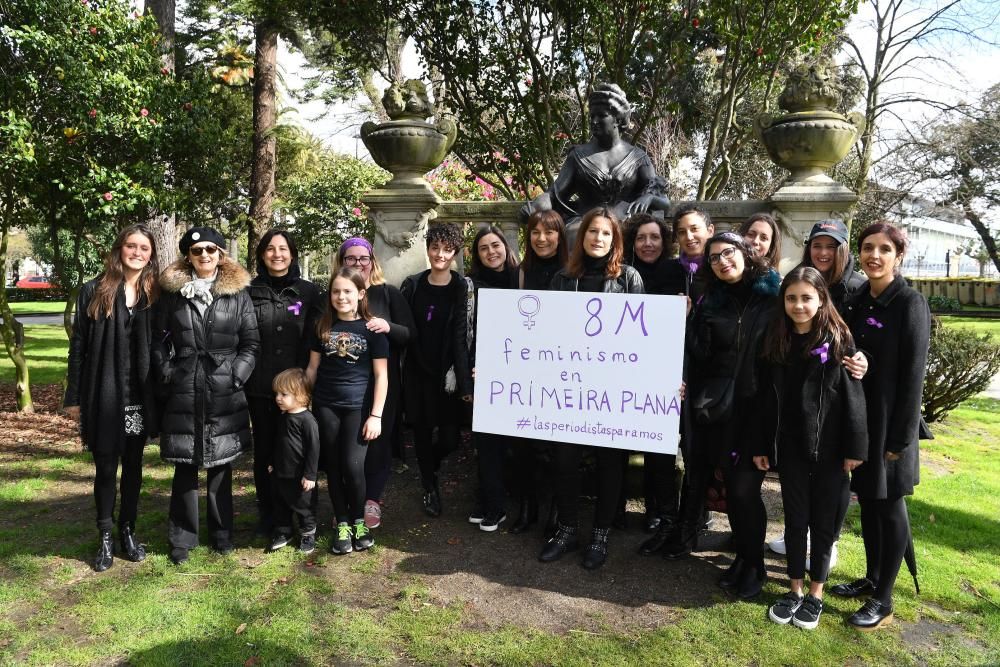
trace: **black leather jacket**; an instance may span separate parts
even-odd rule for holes
[[[644,294],[644,289],[642,279],[638,272],[630,266],[624,265],[621,272],[617,278],[608,278],[604,281],[602,293],[613,293]],[[566,269],[562,269],[555,274],[549,290],[558,291],[578,291],[579,279],[568,275]]]

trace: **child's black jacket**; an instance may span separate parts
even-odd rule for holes
[[[781,407],[786,400],[796,401],[802,413],[802,435],[800,444],[805,459],[813,461],[832,461],[847,458],[865,461],[868,455],[868,438],[866,405],[862,383],[852,378],[841,362],[831,356],[824,364],[819,355],[810,354],[808,358],[794,361],[807,364],[800,396],[787,396],[785,390],[785,377],[789,366],[762,358],[758,360],[760,382],[753,422],[751,451],[757,456],[768,456],[772,466],[778,465],[777,444],[779,440]]]

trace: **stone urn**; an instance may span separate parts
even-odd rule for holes
[[[854,112],[845,116],[835,111],[842,95],[842,90],[831,63],[819,63],[812,65],[801,65],[792,72],[779,99],[779,106],[789,113],[781,114],[762,113],[755,118],[754,129],[772,161],[791,172],[787,182],[817,181],[826,182],[832,181],[825,172],[844,158],[855,143],[866,125],[863,114]]]
[[[425,86],[420,80],[408,80],[402,85],[395,83],[387,89],[382,101],[391,120],[383,123],[365,122],[361,128],[361,138],[376,163],[393,174],[392,180],[383,187],[389,189],[430,188],[422,176],[442,162],[456,139],[457,127],[452,119],[445,117],[439,118],[436,123],[429,123],[424,120],[433,114]]]

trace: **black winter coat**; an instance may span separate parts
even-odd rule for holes
[[[424,403],[425,393],[443,391],[447,370],[454,365],[457,384],[456,392],[458,396],[472,395],[473,391],[467,344],[468,323],[467,318],[468,289],[466,280],[453,270],[451,274],[452,305],[446,327],[450,334],[441,344],[440,377],[429,378],[430,386],[424,384],[427,380],[421,367],[419,349],[414,349],[418,342],[415,335],[410,338],[410,349],[404,361],[403,386],[404,405],[407,411],[417,410]],[[400,290],[412,314],[415,293],[419,285],[425,282],[430,273],[430,269],[410,276],[403,281]],[[420,423],[420,415],[408,414],[407,423]]]
[[[244,390],[249,397],[273,398],[272,381],[277,374],[289,368],[306,368],[309,358],[309,350],[306,338],[320,315],[322,305],[319,288],[312,282],[296,277],[289,286],[276,291],[267,275],[257,275],[247,289],[252,302],[260,338],[260,348],[255,367]],[[293,263],[291,271],[298,275],[298,266]]]
[[[769,457],[772,466],[780,465],[777,444],[780,437],[780,414],[786,401],[792,401],[802,417],[801,447],[805,460],[831,462],[844,459],[867,460],[868,440],[866,406],[862,383],[852,378],[840,361],[830,356],[824,364],[818,356],[811,355],[808,359],[799,361],[806,364],[801,395],[789,396],[784,385],[789,365],[759,359],[761,386],[756,398],[752,428],[755,439],[754,455]]]
[[[399,411],[402,392],[402,381],[401,362],[415,326],[411,309],[399,289],[389,284],[372,285],[366,292],[369,311],[373,317],[385,319],[389,324],[389,331],[386,335],[390,346],[388,361],[388,384],[382,419],[383,435],[391,435]]]
[[[853,257],[849,256],[845,270],[840,280],[836,283],[832,285],[828,285],[832,300],[839,313],[843,314],[845,306],[847,301],[867,284],[867,280],[864,275],[854,270],[854,264]]]
[[[931,320],[927,300],[900,277],[896,277],[878,297],[872,299],[868,282],[846,303],[845,319],[853,334],[856,346],[864,352],[869,361],[869,368],[863,380],[866,399],[870,448],[868,461],[854,470],[851,487],[860,497],[874,499],[895,498],[911,494],[919,481],[919,454],[918,439],[921,433],[922,390],[928,355]],[[885,452],[899,453],[899,460],[885,461]]]
[[[68,357],[67,385],[63,405],[80,407],[80,433],[84,448],[100,455],[121,454],[125,444],[124,413],[125,403],[122,388],[128,386],[130,378],[125,375],[134,363],[132,375],[137,385],[131,388],[139,395],[131,396],[130,403],[143,405],[143,418],[146,436],[157,436],[159,419],[154,376],[150,371],[150,348],[152,337],[152,312],[142,295],[136,305],[131,324],[134,333],[130,338],[124,328],[123,319],[127,314],[123,284],[115,295],[114,317],[93,319],[87,313],[96,291],[99,278],[87,282],[81,289],[77,299],[76,312]]]
[[[644,294],[644,288],[641,276],[633,267],[624,264],[618,278],[606,278],[603,285],[602,293]],[[565,268],[556,273],[550,286],[551,291],[578,291],[579,279],[568,275]]]
[[[209,468],[230,462],[251,446],[247,402],[243,387],[253,370],[259,347],[259,337],[252,303],[249,295],[244,289],[250,282],[249,274],[238,264],[230,260],[220,261],[217,278],[212,289],[214,299],[203,315],[179,291],[191,278],[191,269],[182,258],[164,270],[160,279],[163,295],[157,305],[153,359],[165,392],[160,442],[161,454],[163,460]]]

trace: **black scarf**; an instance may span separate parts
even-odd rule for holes
[[[483,287],[502,289],[508,289],[516,287],[516,268],[504,265],[499,271],[484,267],[473,277],[477,282],[481,283]]]
[[[554,276],[562,267],[559,261],[558,253],[548,258],[542,258],[534,257],[531,262],[530,269],[525,270],[524,283],[524,288],[534,290],[548,290]]]
[[[607,266],[610,253],[601,257],[597,258],[584,254],[583,261],[584,271],[578,282],[578,291],[603,292]]]
[[[270,274],[262,261],[259,258],[256,265],[257,275],[255,282],[262,283],[271,287],[275,292],[279,292],[291,286],[298,280],[301,275],[300,268],[296,259],[292,261],[286,274],[282,276],[274,276]]]

